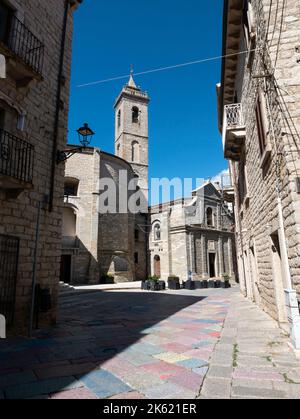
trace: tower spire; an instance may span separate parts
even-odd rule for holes
[[[130,76],[128,84],[128,87],[134,88],[136,89],[137,87],[134,80],[133,76],[134,72],[133,66],[131,63],[130,70]]]

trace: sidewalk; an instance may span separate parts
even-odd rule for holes
[[[231,398],[235,399],[244,398],[300,398],[300,360],[296,358],[295,354],[288,344],[289,340],[287,336],[270,317],[253,304],[247,300],[236,289],[232,291],[230,307],[223,328],[220,339],[210,360],[210,366],[200,392],[200,398]]]

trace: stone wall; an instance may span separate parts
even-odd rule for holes
[[[235,179],[236,197],[237,243],[241,288],[250,298],[258,300],[258,293],[260,306],[279,321],[286,321],[286,315],[282,310],[284,296],[283,289],[288,285],[275,262],[279,253],[276,249],[276,239],[279,229],[278,213],[279,215],[278,196],[282,201],[285,233],[288,250],[289,266],[293,285],[297,290],[300,298],[300,231],[299,218],[300,196],[296,191],[296,179],[299,175],[300,163],[299,156],[300,136],[300,66],[296,49],[300,44],[300,6],[297,0],[276,1],[272,3],[271,13],[269,14],[271,4],[270,0],[253,0],[252,5],[256,31],[256,47],[261,49],[255,52],[253,64],[247,67],[247,61],[241,58],[238,67],[239,71],[236,80],[236,93],[238,101],[242,103],[246,125],[245,158],[248,193],[242,203],[239,199],[238,179],[240,175],[240,164],[231,162],[231,170]],[[266,114],[267,140],[270,156],[264,162],[260,154],[255,108],[256,101],[259,94],[262,95]],[[245,47],[241,40],[240,51]]]
[[[4,193],[0,193],[0,234],[7,234],[20,238],[20,246],[15,311],[15,329],[23,331],[28,325],[28,317],[30,309],[32,286],[33,260],[38,209],[38,202],[45,202],[45,196],[49,198],[51,187],[55,113],[56,113],[56,96],[58,88],[59,58],[60,60],[64,10],[64,2],[55,0],[44,2],[37,0],[14,0],[10,2],[17,11],[17,15],[30,31],[44,43],[44,64],[42,74],[43,78],[39,80],[34,80],[26,86],[16,85],[15,79],[8,74],[8,78],[0,80],[1,105],[7,108],[7,126],[5,120],[4,127],[14,135],[27,141],[35,147],[33,181],[33,188],[20,194],[17,199],[7,199]],[[64,164],[55,167],[53,211],[49,212],[48,205],[43,205],[41,216],[40,235],[37,256],[37,282],[44,288],[50,288],[52,296],[52,310],[46,314],[40,314],[40,325],[54,323],[56,319],[56,311],[60,266],[62,211],[62,201],[64,177]],[[69,103],[70,74],[73,25],[73,13],[70,9],[68,18],[65,55],[63,72],[65,81],[61,94],[61,108],[59,114],[58,149],[64,149],[67,130]],[[16,109],[26,114],[24,131],[17,130],[17,120]],[[14,58],[9,65],[14,65]]]

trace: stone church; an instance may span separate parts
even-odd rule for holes
[[[149,239],[150,268],[152,274],[166,280],[171,274],[186,280],[191,277],[196,280],[215,278],[221,278],[224,273],[235,279],[235,243],[233,226],[234,222],[232,214],[224,200],[224,194],[212,183],[208,181],[192,193],[191,198],[174,201],[151,207],[150,217],[151,221],[151,228]]]
[[[121,282],[146,279],[150,275],[156,275],[164,279],[171,275],[178,275],[183,280],[187,280],[190,271],[196,278],[218,277],[225,273],[234,276],[234,236],[232,230],[233,221],[232,215],[222,199],[222,195],[213,184],[208,183],[194,192],[191,198],[148,208],[149,187],[148,182],[148,149],[149,145],[148,132],[148,106],[150,101],[148,94],[137,87],[131,74],[129,81],[122,90],[115,103],[115,155],[109,154],[97,148],[88,147],[75,154],[66,162],[61,273],[61,281],[73,284],[96,284],[113,276],[115,282]],[[115,184],[117,196],[115,211],[99,211],[99,199],[103,194],[102,181]],[[126,189],[138,195],[139,210],[134,212],[128,211],[128,204],[132,196],[127,196],[126,211],[119,195]],[[127,187],[134,181],[135,188]]]
[[[144,279],[147,275],[148,171],[148,110],[149,98],[147,94],[137,87],[131,75],[128,83],[122,90],[115,103],[115,155],[109,154],[97,148],[88,147],[71,157],[66,163],[62,253],[61,270],[61,280],[68,283],[77,284],[96,284],[105,279],[108,274],[114,277],[115,282],[121,282]],[[116,187],[117,202],[115,210],[105,213],[99,211],[100,183],[104,180],[109,183],[109,179]],[[123,206],[119,195],[127,189],[133,180],[137,189],[131,193],[139,191],[140,211],[134,214]]]

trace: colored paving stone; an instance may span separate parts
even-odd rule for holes
[[[110,397],[110,399],[126,399],[124,400],[131,399],[145,399],[145,396],[142,394],[138,392],[134,391],[130,392],[124,393],[120,393],[120,394]]]
[[[98,398],[93,392],[88,389],[84,387],[80,388],[59,392],[51,395],[51,399],[86,399],[84,400],[93,399],[98,399]]]
[[[88,388],[100,398],[107,398],[116,394],[121,393],[127,392],[131,390],[131,388],[115,376],[107,371],[103,370],[97,370],[99,371],[94,371],[80,378],[82,382]]]
[[[179,363],[177,364],[190,369],[196,368],[200,368],[207,365],[208,364],[207,361],[199,359],[198,359],[192,358],[194,359],[189,359],[177,362]]]
[[[156,355],[155,354],[155,358],[171,363],[176,363],[180,361],[185,361],[189,359],[188,357],[174,352],[167,352]]]
[[[10,399],[14,399],[27,398],[54,393],[60,391],[81,387],[84,385],[73,377],[64,377],[60,378],[48,380],[42,380],[37,382],[17,385],[6,389],[4,391],[6,398]]]
[[[185,372],[179,374],[171,377],[167,381],[186,388],[189,390],[196,392],[199,391],[200,388],[203,381],[203,376],[194,373],[189,371],[185,371]]]
[[[137,290],[87,294],[65,297],[61,300],[60,319],[58,326],[37,333],[35,339],[7,339],[4,344],[0,340],[0,398],[57,399],[83,399],[106,398],[116,399],[173,398],[184,399],[229,397],[240,398],[243,394],[259,398],[260,392],[254,388],[262,388],[265,394],[286,394],[289,388],[293,396],[300,394],[296,385],[286,383],[283,374],[287,371],[296,371],[292,377],[300,376],[299,361],[292,358],[286,343],[287,339],[282,337],[278,328],[261,312],[243,298],[236,289],[226,290],[212,290],[182,291],[159,293],[143,293]],[[237,368],[232,368],[234,344],[238,345]],[[268,345],[269,341],[278,341],[280,335],[282,352]]]

